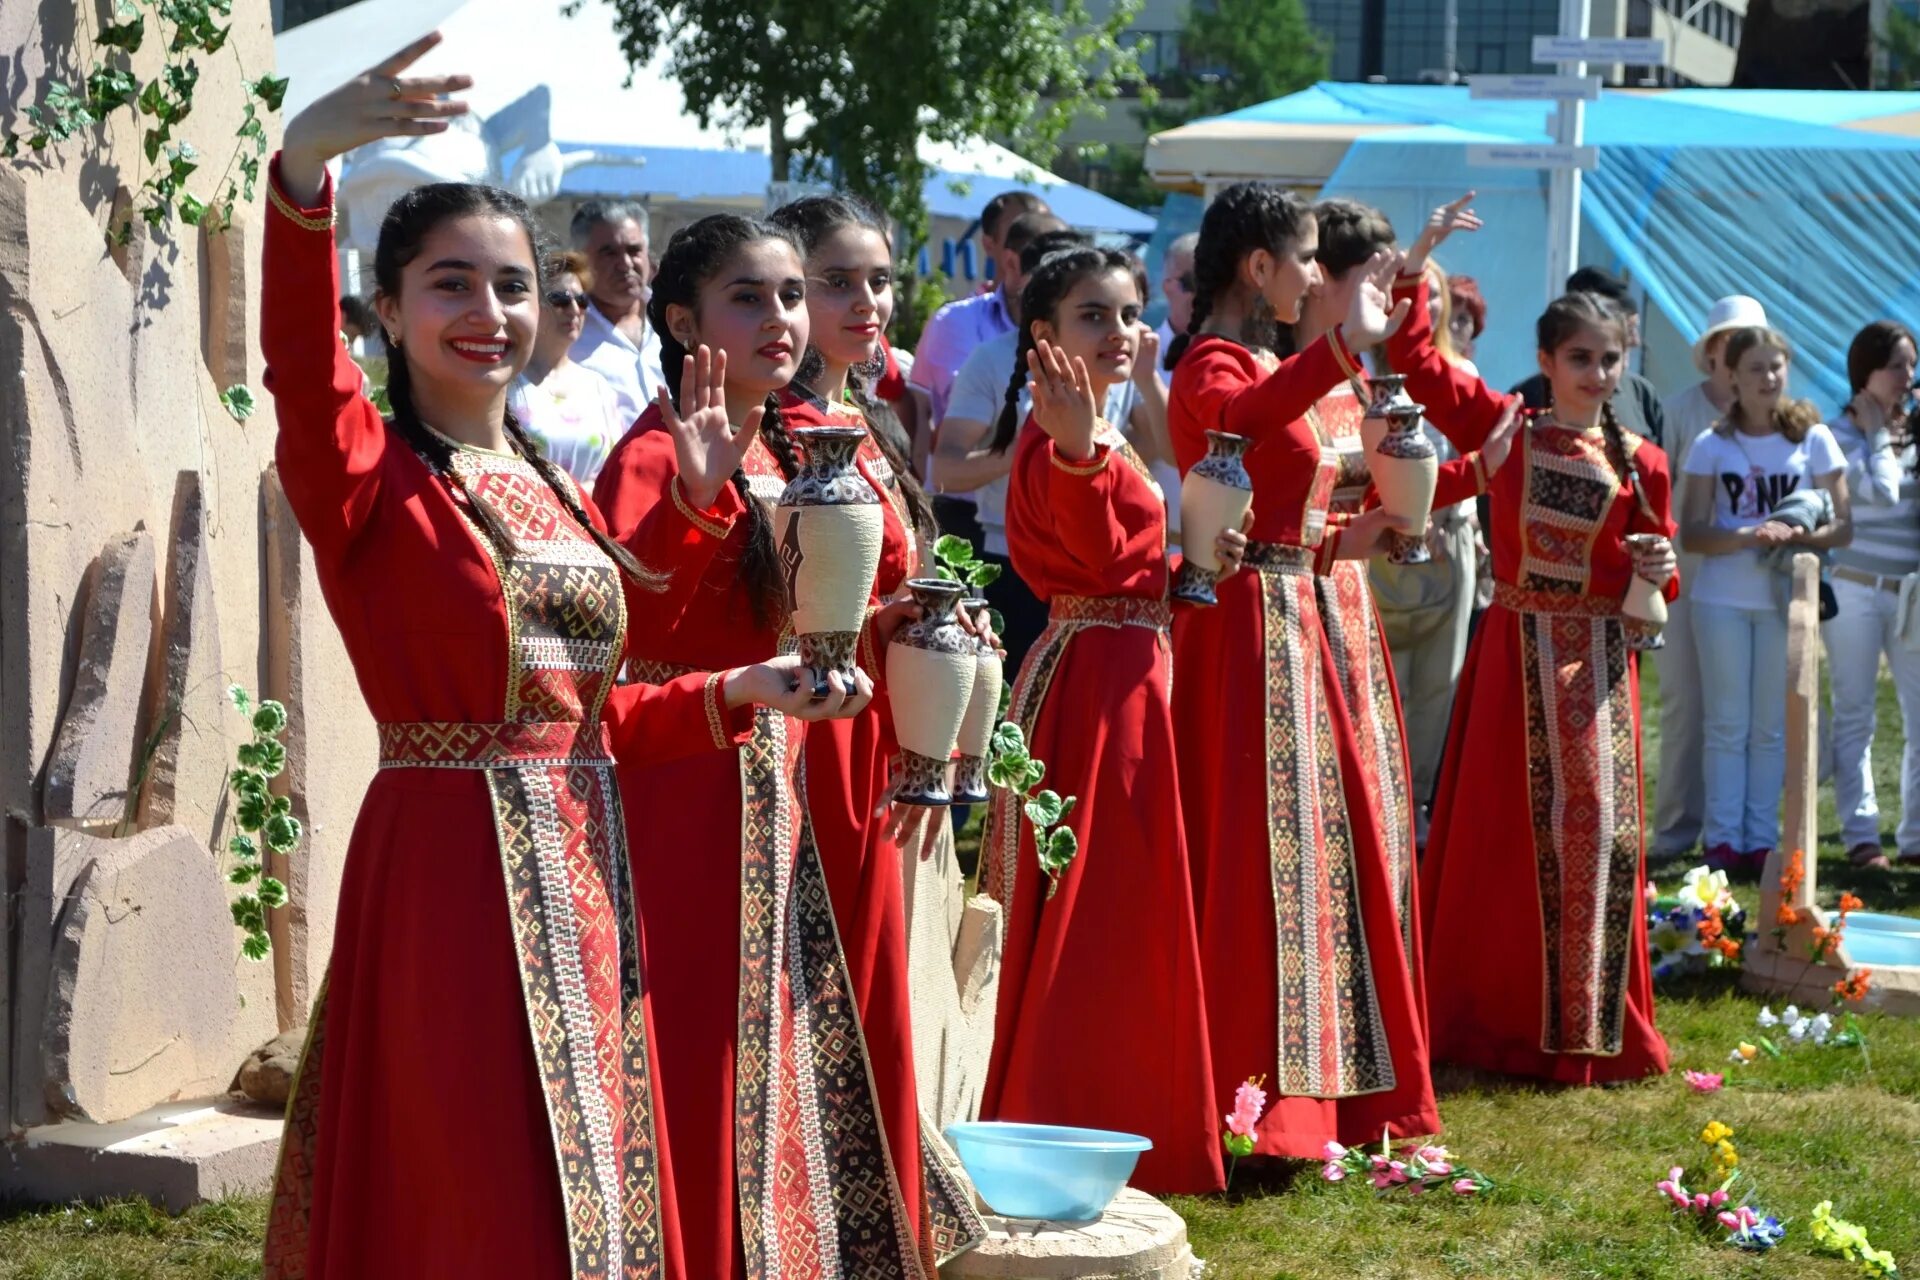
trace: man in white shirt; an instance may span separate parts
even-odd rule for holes
[[[572,246],[587,256],[592,273],[591,296],[580,335],[569,351],[572,360],[601,375],[614,389],[623,424],[631,425],[654,399],[663,382],[659,339],[647,321],[646,308],[651,271],[647,210],[638,202],[589,200],[580,206],[569,225]]]
[[[1661,744],[1649,856],[1674,859],[1690,851],[1700,840],[1704,821],[1703,710],[1699,656],[1691,613],[1689,585],[1700,569],[1702,557],[1680,552],[1681,595],[1670,606],[1663,647],[1652,653],[1662,691],[1659,718]],[[1723,416],[1734,397],[1732,374],[1719,359],[1727,336],[1737,328],[1768,325],[1763,306],[1751,297],[1736,295],[1720,299],[1711,306],[1704,331],[1694,347],[1694,362],[1704,379],[1669,398],[1662,406],[1672,454],[1669,461],[1673,484],[1673,518],[1678,526],[1687,522],[1682,507],[1686,459],[1694,442]]]

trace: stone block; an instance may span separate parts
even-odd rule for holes
[[[153,638],[155,561],[151,537],[141,530],[109,541],[92,567],[85,589],[85,612],[73,685],[47,767],[42,802],[45,822],[108,831],[134,818],[129,790],[139,767],[144,686]]]
[[[55,928],[42,1030],[47,1108],[52,1114],[99,1123],[120,1120],[172,1099],[212,1093],[226,1086],[241,1055],[256,1041],[244,1039],[239,965],[253,965],[237,957],[237,934],[229,914],[225,883],[203,843],[190,831],[170,826],[114,842],[73,835],[91,848],[69,852],[69,861],[84,860]]]
[[[56,1204],[138,1194],[176,1214],[205,1201],[236,1195],[260,1195],[271,1189],[283,1125],[282,1109],[221,1097],[169,1103],[115,1123],[97,1125],[66,1123],[28,1129],[0,1152],[0,1194],[32,1203]]]
[[[208,847],[219,847],[219,818],[228,806],[222,783],[236,743],[229,726],[238,727],[225,693],[231,678],[223,664],[218,613],[215,600],[208,511],[202,478],[197,472],[183,471],[178,476],[170,530],[160,660],[161,672],[148,716],[156,731],[139,813],[142,828],[177,823],[201,834]]]
[[[63,829],[33,828],[24,833],[25,862],[16,920],[12,1020],[14,1119],[19,1126],[32,1126],[47,1122],[44,1027],[55,940],[71,902],[75,885],[110,844],[109,840]]]
[[[267,548],[267,600],[263,646],[266,654],[263,695],[281,700],[288,708],[287,766],[279,781],[304,827],[305,838],[280,877],[289,885],[289,906],[274,913],[276,965],[284,952],[286,970],[279,976],[279,1021],[282,1028],[305,1024],[328,965],[346,850],[364,794],[378,763],[378,743],[373,721],[360,695],[350,662],[321,595],[311,550],[300,533],[274,467],[263,475],[261,501]]]
[[[910,1008],[917,1084],[923,1114],[937,1131],[954,1122],[977,1118],[994,1032],[1002,934],[1000,907],[987,897],[966,898],[949,821],[934,821],[919,841],[902,851],[904,901],[907,915]]]
[[[986,1216],[989,1237],[980,1245],[940,1268],[941,1280],[1193,1280],[1200,1273],[1187,1240],[1185,1222],[1165,1205],[1140,1191],[1124,1188],[1100,1219],[1088,1224],[1061,1224]]]
[[[242,1065],[234,1081],[233,1090],[243,1094],[251,1101],[284,1108],[289,1100],[293,1080],[297,1072],[309,1030],[305,1024],[282,1033],[250,1054]]]

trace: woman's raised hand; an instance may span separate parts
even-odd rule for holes
[[[1482,219],[1469,207],[1476,193],[1471,190],[1456,200],[1433,210],[1402,266],[1402,273],[1408,276],[1421,275],[1431,253],[1457,230],[1476,231],[1484,225]]]
[[[1042,338],[1027,355],[1033,416],[1061,453],[1071,460],[1083,461],[1093,457],[1098,408],[1092,382],[1084,362],[1076,357],[1070,361],[1062,350]]]
[[[680,397],[687,410],[684,416],[675,407],[664,386],[657,391],[657,402],[666,426],[673,439],[680,478],[689,500],[702,509],[711,507],[742,462],[761,426],[765,407],[756,405],[736,431],[729,421],[725,398],[726,352],[713,353],[705,343],[684,357]]]
[[[1513,395],[1508,401],[1495,425],[1480,448],[1482,465],[1488,477],[1496,473],[1508,458],[1515,438],[1524,419],[1522,398]]]
[[[473,82],[469,75],[407,76],[400,74],[439,43],[443,37],[436,31],[424,36],[307,106],[287,124],[283,137],[280,176],[289,196],[304,206],[311,206],[323,187],[326,162],[357,147],[382,138],[435,134],[448,129],[448,118],[468,113],[469,104],[445,96],[470,88]]]
[[[1342,328],[1342,334],[1350,350],[1359,351],[1378,345],[1397,331],[1409,313],[1412,300],[1404,298],[1395,304],[1391,291],[1403,259],[1402,255],[1383,250],[1374,254],[1360,269],[1363,275],[1355,291],[1349,314]]]

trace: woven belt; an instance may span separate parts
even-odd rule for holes
[[[1878,575],[1844,566],[1834,566],[1831,572],[1833,578],[1881,590],[1897,593],[1901,590],[1903,578],[1897,575]]]
[[[1621,600],[1583,594],[1553,592],[1524,589],[1505,582],[1495,582],[1494,603],[1517,613],[1597,617],[1619,616],[1621,612]]]
[[[1050,602],[1050,621],[1115,626],[1136,626],[1163,631],[1171,625],[1170,605],[1164,600],[1121,596],[1105,597],[1054,596]]]
[[[626,668],[626,680],[631,683],[642,683],[658,685],[705,669],[671,662],[629,657]]]
[[[451,722],[382,722],[377,725],[381,768],[441,768],[478,769],[522,765],[610,765],[614,764],[605,723],[559,722],[489,723]]]
[[[1243,565],[1248,568],[1271,572],[1309,574],[1313,572],[1316,554],[1314,549],[1288,544],[1249,541],[1243,559]]]

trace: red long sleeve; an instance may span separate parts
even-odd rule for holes
[[[274,396],[278,430],[276,453],[281,479],[304,533],[322,558],[337,558],[368,524],[379,494],[383,458],[392,438],[377,408],[362,394],[363,376],[339,336],[337,251],[331,228],[333,192],[331,178],[326,179],[317,208],[301,208],[284,192],[277,154],[268,168],[269,195],[275,206],[266,217],[263,244],[261,343],[267,364],[263,382]]]
[[[1207,453],[1206,431],[1212,429],[1247,436],[1258,442],[1304,417],[1319,399],[1345,377],[1342,363],[1355,364],[1337,329],[1268,371],[1248,348],[1221,338],[1207,337],[1196,341],[1177,364],[1170,393],[1169,425],[1178,464],[1183,474]]]
[[[1411,298],[1412,304],[1406,320],[1386,344],[1393,370],[1406,376],[1406,393],[1423,406],[1424,416],[1464,454],[1479,447],[1488,437],[1512,397],[1492,390],[1483,380],[1446,360],[1435,344],[1428,306],[1428,286],[1423,279],[1411,284],[1403,281],[1395,286],[1395,299]]]
[[[1477,454],[1442,461],[1439,467],[1432,507],[1436,511],[1476,497],[1483,491]]]
[[[1628,520],[1628,532],[1633,533],[1652,533],[1672,539],[1677,531],[1671,509],[1672,481],[1666,452],[1649,440],[1642,440],[1633,457],[1633,464],[1638,474],[1641,489],[1653,514],[1652,519],[1636,505]],[[1677,600],[1681,586],[1680,575],[1677,570],[1664,587],[1663,594],[1669,602]]]

